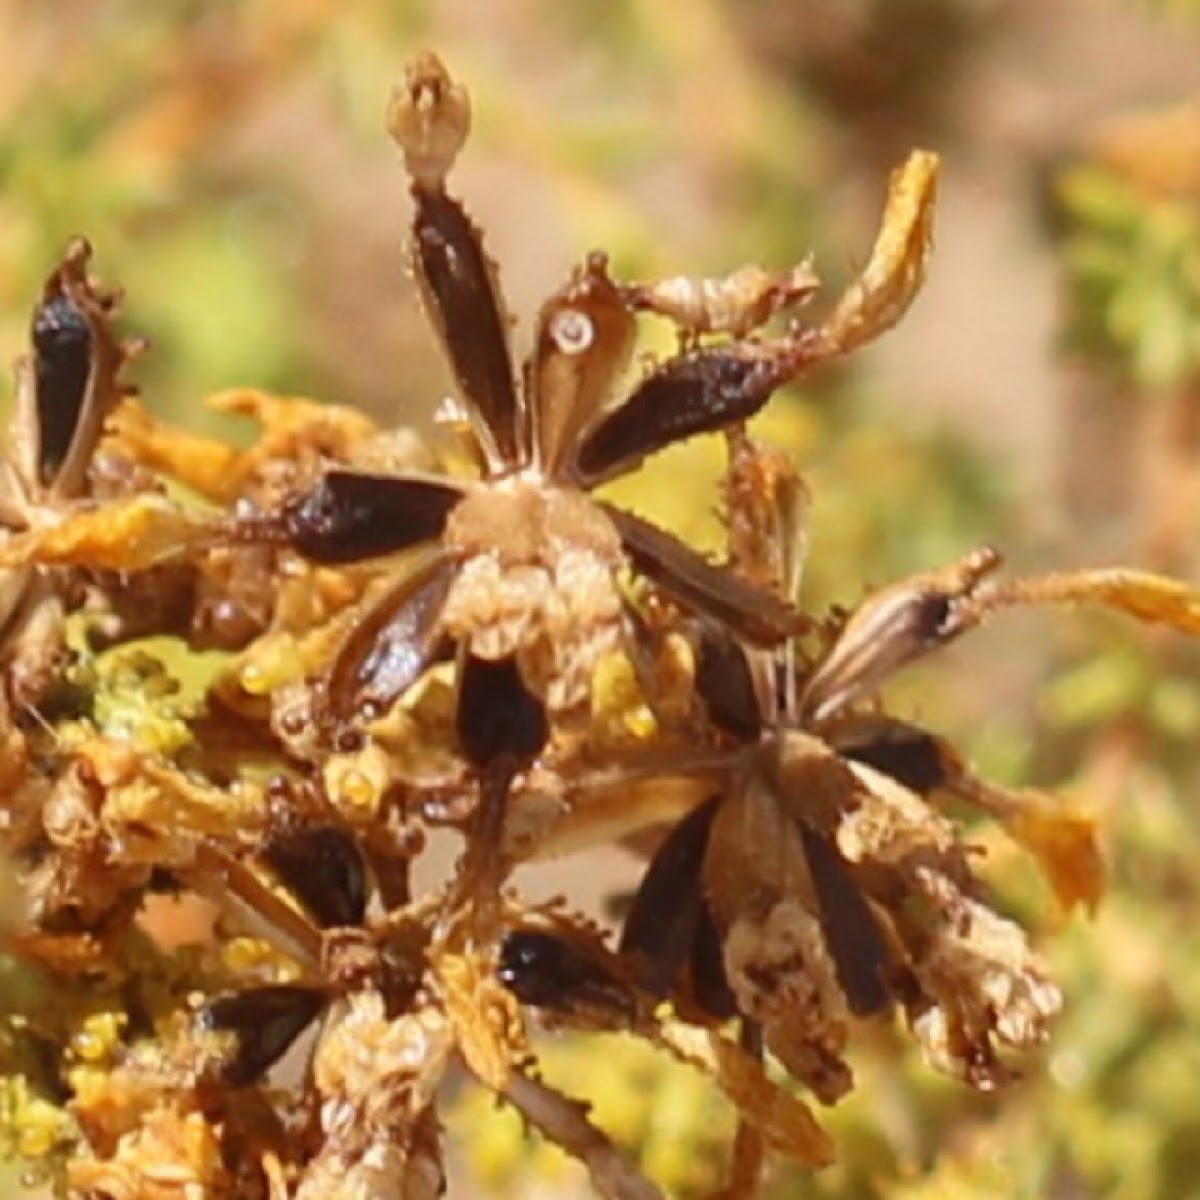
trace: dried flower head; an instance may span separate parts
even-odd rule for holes
[[[0,1016],[0,1146],[46,1163],[60,1194],[126,1200],[427,1200],[447,1187],[440,1112],[449,1081],[469,1077],[578,1160],[602,1196],[643,1200],[660,1194],[647,1173],[537,1068],[535,1030],[627,1034],[708,1080],[737,1116],[724,1197],[754,1196],[770,1155],[821,1168],[836,1152],[798,1087],[829,1105],[854,1086],[848,1054],[861,1023],[901,1017],[932,1064],[978,1089],[996,1089],[1046,1036],[1063,1000],[1018,924],[994,910],[976,870],[977,849],[942,802],[949,797],[990,815],[1035,856],[1064,904],[1096,904],[1103,875],[1092,824],[1051,797],[984,782],[945,739],[888,712],[879,691],[891,677],[1009,606],[1088,601],[1193,634],[1200,632],[1200,597],[1183,583],[1135,571],[1095,570],[1003,581],[991,548],[872,592],[852,612],[822,618],[799,607],[808,493],[792,461],[751,441],[743,426],[782,384],[890,328],[915,296],[927,264],[937,158],[917,152],[892,177],[881,231],[864,270],[824,319],[765,334],[766,322],[810,299],[818,284],[810,264],[623,285],[594,251],[541,309],[518,381],[495,269],[447,178],[470,130],[470,101],[433,55],[418,56],[387,113],[411,183],[414,277],[459,389],[454,417],[468,429],[476,476],[445,471],[420,440],[340,409],[239,390],[216,403],[259,420],[262,436],[246,451],[169,429],[125,397],[110,297],[86,278],[87,245],[74,244],[35,311],[32,358],[21,366],[15,447],[0,469],[0,622],[5,710],[0,728],[0,834],[18,887],[0,928],[7,1002]],[[676,440],[726,431],[728,561],[720,564],[593,492]],[[532,903],[506,883],[515,863],[632,836],[649,858],[618,940],[566,900]],[[155,937],[151,908],[166,894],[203,901],[211,929],[192,947]],[[640,314],[672,321],[680,347],[621,392]],[[462,849],[448,879],[418,884],[430,826],[455,829]],[[203,503],[167,500],[161,475],[187,483]],[[215,643],[238,656],[197,657]]]

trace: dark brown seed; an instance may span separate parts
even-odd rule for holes
[[[430,319],[444,347],[465,401],[474,407],[482,419],[503,463],[516,466],[525,457],[519,434],[523,421],[516,392],[502,307],[478,232],[457,202],[439,190],[414,189],[415,213],[413,227],[415,271]]]
[[[775,646],[803,628],[804,621],[792,608],[774,594],[745,581],[731,571],[714,565],[672,535],[625,511],[608,504],[602,505],[617,529],[626,552],[634,568],[658,585],[680,604],[692,611],[725,623],[735,633],[756,645]]]
[[[453,560],[436,554],[412,569],[359,618],[337,652],[326,679],[325,696],[331,716],[338,720],[347,721],[366,708],[378,714],[387,711],[425,671],[443,649],[438,627],[442,606],[456,570]]]
[[[807,826],[801,824],[800,831],[821,914],[822,927],[838,978],[852,1012],[858,1016],[874,1015],[888,1007],[890,997],[884,980],[889,960],[888,946],[878,919],[851,876],[844,860],[828,840]]]
[[[376,475],[337,470],[328,472],[313,488],[289,504],[284,517],[287,537],[300,553],[319,563],[348,563],[394,553],[439,537],[450,513],[464,495],[453,486],[431,480],[398,476]]]
[[[762,715],[745,651],[736,640],[718,627],[708,622],[702,622],[697,650],[696,673],[696,689],[710,722],[718,728],[740,740],[750,742],[757,740],[762,730]]]
[[[724,965],[722,941],[708,906],[702,903],[691,955],[691,983],[695,1000],[706,1013],[718,1020],[727,1020],[737,1012],[737,1002],[728,981]]]
[[[297,898],[319,926],[325,928],[361,925],[365,913],[367,894],[367,880],[364,862],[356,841],[346,832],[334,826],[290,831],[272,839],[263,852],[264,859],[286,887]]]
[[[456,726],[461,749],[476,768],[484,768],[503,760],[519,763],[532,761],[545,745],[549,731],[544,705],[525,687],[515,660],[511,657],[495,661],[486,660],[467,654],[461,667],[456,715]]]
[[[542,930],[513,930],[506,935],[501,946],[497,975],[501,982],[523,1003],[565,1013],[593,1004],[609,1005],[627,991],[624,982],[593,955],[557,935]]]
[[[270,985],[264,987],[229,993],[212,999],[201,1009],[198,1017],[201,1027],[209,1031],[233,1033],[237,1038],[237,1050],[221,1071],[222,1082],[231,1087],[246,1087],[258,1081],[286,1052],[299,1035],[320,1013],[326,1001],[326,995],[319,990],[297,985]]]
[[[852,728],[843,735],[835,732],[830,740],[837,751],[844,757],[874,768],[920,795],[926,795],[944,785],[950,777],[951,770],[939,739],[924,730],[900,721],[884,718]]]
[[[709,833],[719,802],[714,798],[697,807],[672,829],[649,864],[623,925],[618,952],[635,960],[641,984],[654,996],[667,996],[678,986],[680,973],[692,953],[703,904],[701,874]]]
[[[66,457],[77,430],[87,394],[92,362],[93,333],[86,317],[66,294],[59,294],[42,304],[34,313],[31,335],[35,352],[39,479],[43,486],[49,486]]]
[[[722,349],[697,351],[671,360],[645,380],[620,407],[597,423],[583,439],[575,463],[578,476],[590,486],[632,470],[645,458],[671,444],[704,432],[713,432],[750,418],[763,407],[783,378],[779,362]]]

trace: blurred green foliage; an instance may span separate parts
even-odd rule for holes
[[[829,183],[871,160],[872,122],[839,151],[844,122],[859,119],[852,88],[826,89],[774,30],[778,6],[695,0],[685,21],[654,0],[556,5],[544,0],[439,16],[422,0],[337,6],[326,0],[78,0],[69,7],[0,0],[6,66],[0,85],[0,353],[16,356],[40,281],[70,234],[91,235],[103,275],[127,287],[127,328],[151,337],[155,350],[137,370],[151,404],[190,426],[206,423],[201,397],[230,384],[303,391],[414,420],[426,417],[446,384],[415,310],[399,251],[405,199],[379,117],[389,83],[416,43],[434,44],[475,96],[477,137],[455,187],[467,196],[522,316],[593,244],[610,250],[618,273],[644,277],[796,260],[812,248],[832,284],[849,272],[848,256],[831,254]],[[779,1177],[779,1197],[1181,1200],[1200,1195],[1200,967],[1187,952],[1200,916],[1194,749],[1200,714],[1194,655],[1130,640],[1108,622],[1060,640],[1020,643],[1022,702],[997,713],[977,681],[1010,673],[1004,650],[980,651],[968,677],[930,670],[913,693],[913,711],[940,716],[1013,776],[1066,785],[1105,820],[1113,867],[1111,892],[1095,922],[1058,920],[1020,855],[992,845],[992,874],[1010,909],[1039,924],[1070,1005],[1053,1044],[1025,1083],[1002,1096],[979,1098],[935,1078],[882,1031],[858,1063],[861,1087],[829,1118],[843,1161],[818,1178]],[[1005,484],[1006,466],[951,432],[897,419],[911,400],[863,370],[822,379],[773,407],[758,430],[800,456],[815,497],[804,605],[815,610],[985,540],[1025,550],[1022,508]],[[1143,400],[1200,378],[1200,214],[1197,193],[1155,190],[1085,151],[1058,177],[1066,306],[1064,344],[1074,357]],[[697,1079],[636,1045],[563,1038],[545,1046],[546,1076],[573,1093],[600,1096],[597,1116],[679,1195],[698,1195],[720,1182],[719,1137],[730,1118]],[[661,456],[624,496],[703,545],[719,547],[720,443],[704,440]],[[568,1189],[567,1168],[525,1139],[518,1122],[478,1095],[464,1099],[455,1122],[484,1183],[500,1194],[529,1182]],[[978,23],[966,0],[922,3],[929,27],[953,31],[937,63],[969,52]],[[1078,557],[1069,521],[1057,546],[1027,552]],[[1158,0],[1174,16],[1200,13],[1194,0]],[[940,100],[924,86],[922,113]]]
[[[1067,348],[1111,361],[1137,388],[1160,388],[1195,375],[1200,367],[1200,215],[1194,198],[1149,197],[1134,183],[1101,166],[1085,165],[1063,172],[1058,193],[1072,228],[1061,253],[1071,290],[1070,321],[1066,330]]]

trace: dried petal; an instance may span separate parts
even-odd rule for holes
[[[221,525],[212,515],[180,508],[157,494],[141,494],[96,508],[81,509],[63,518],[59,523],[20,534],[0,546],[0,568],[35,564],[45,566],[79,566],[96,570],[129,571],[146,569],[216,541]]]
[[[923,284],[932,241],[932,231],[939,157],[927,151],[914,151],[905,162],[891,174],[881,227],[865,268],[839,301],[832,315],[825,321],[819,334],[831,353],[845,354],[886,332],[904,315]]]

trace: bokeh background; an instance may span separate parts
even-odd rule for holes
[[[917,144],[944,155],[936,250],[927,289],[905,321],[875,349],[779,398],[759,428],[796,452],[815,494],[805,604],[853,603],[867,587],[992,541],[1017,569],[1120,561],[1197,578],[1200,567],[1200,8],[1194,0],[195,0],[0,0],[0,359],[20,354],[38,285],[71,234],[90,236],[99,272],[127,288],[126,326],[154,343],[135,371],[147,402],[185,426],[220,430],[203,397],[227,385],[253,385],[361,405],[386,422],[424,423],[449,387],[404,270],[405,184],[381,121],[388,90],[415,49],[435,48],[474,95],[475,135],[453,178],[500,265],[520,343],[539,301],[591,247],[606,248],[625,278],[723,272],[748,260],[783,266],[812,252],[832,295],[866,257],[889,169]],[[1001,902],[1036,931],[1070,998],[1058,1035],[1024,1082],[1000,1098],[979,1098],[934,1079],[883,1030],[860,1057],[860,1089],[832,1115],[844,1162],[813,1180],[781,1175],[774,1186],[785,1196],[1182,1200],[1200,1194],[1200,799],[1196,791],[1200,705],[1196,651],[1111,621],[1043,613],[1010,617],[903,682],[900,705],[965,746],[979,766],[1008,781],[1056,788],[1096,814],[1110,854],[1110,895],[1094,917],[1060,914],[1021,856],[981,829]],[[600,1098],[599,1113],[681,1195],[699,1194],[719,1180],[718,1134],[727,1118],[697,1084],[628,1048],[558,1044],[547,1050],[550,1074]],[[580,1195],[578,1177],[470,1096],[453,1123],[466,1148],[452,1195]],[[667,452],[633,486],[638,502],[704,545],[720,545],[714,503],[719,443]],[[597,858],[591,902],[630,879],[635,866],[615,851]],[[530,879],[549,891],[578,883],[578,863]]]

